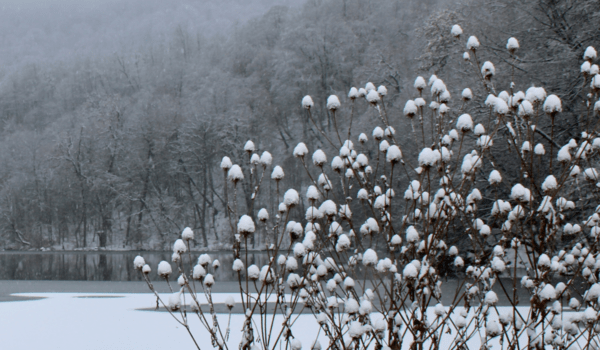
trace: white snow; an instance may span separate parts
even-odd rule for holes
[[[534,148],[534,153],[539,156],[543,156],[545,153],[545,149],[543,145],[544,144],[538,143]]]
[[[387,151],[386,158],[387,162],[395,163],[399,162],[402,158],[402,153],[400,149],[397,145],[391,145]]]
[[[370,265],[374,265],[377,263],[378,259],[377,253],[372,249],[370,248],[364,252],[362,261],[363,265],[367,266]]]
[[[593,46],[588,46],[585,51],[584,54],[583,59],[585,60],[592,61],[596,59],[597,55],[597,53]]]
[[[470,54],[468,52],[464,52],[463,55],[463,59],[466,61],[470,60]]]
[[[253,219],[249,216],[247,215],[243,215],[239,220],[237,227],[237,231],[239,234],[246,235],[251,234],[255,232],[255,225]]]
[[[361,133],[358,138],[359,142],[364,143],[368,141],[368,138],[366,134],[365,133]]]
[[[375,85],[371,82],[367,82],[365,86],[365,90],[368,92],[375,90]]]
[[[328,216],[334,216],[337,212],[337,207],[334,201],[330,200],[327,200],[323,202],[319,208],[319,211]]]
[[[327,157],[325,153],[325,152],[320,149],[319,149],[314,152],[312,157],[313,163],[317,166],[322,166],[326,161],[327,163]]]
[[[146,263],[145,264],[145,259],[141,256],[137,255],[139,256],[136,256],[133,263],[134,263],[134,267],[137,269],[142,269]]]
[[[309,95],[306,95],[302,100],[302,105],[305,109],[309,109],[314,106],[314,103],[312,99]]]
[[[433,166],[440,160],[441,156],[439,152],[440,151],[436,152],[429,148],[426,148],[422,149],[418,157],[418,161],[420,166],[425,167],[429,167]],[[389,155],[389,150],[388,153]]]
[[[519,44],[517,39],[513,37],[512,37],[508,39],[506,47],[509,51],[513,52],[519,49]]]
[[[560,112],[562,111],[562,107],[560,98],[553,94],[547,97],[543,105],[543,111],[549,114]]]
[[[222,159],[220,166],[222,169],[227,171],[228,170],[232,167],[232,163],[229,157],[225,156]]]
[[[270,166],[272,163],[272,156],[269,152],[265,151],[261,154],[260,161],[260,163],[264,166]]]
[[[557,179],[552,175],[548,175],[542,184],[542,190],[546,192],[547,191],[551,191],[557,188]]]
[[[418,109],[414,101],[412,100],[408,100],[405,105],[404,110],[404,115],[410,118],[414,117],[416,114],[418,110]]]
[[[492,78],[495,74],[495,68],[492,62],[488,61],[486,61],[482,66],[481,70],[481,74],[482,74],[484,78]]]
[[[586,73],[589,74],[591,69],[591,63],[588,61],[586,61],[581,64],[580,70],[582,73]]]
[[[255,145],[252,140],[248,140],[245,145],[244,147],[244,151],[251,153],[255,151]]]
[[[277,180],[282,180],[284,177],[284,173],[283,169],[279,166],[275,166],[272,172],[271,177],[272,179]]]
[[[199,280],[205,277],[207,273],[203,266],[202,266],[198,264],[194,266],[192,276],[194,279]],[[234,263],[234,271],[238,271],[240,270],[235,270],[235,261]],[[243,269],[243,265],[242,263],[242,267]]]
[[[369,103],[375,104],[379,102],[380,101],[380,97],[379,93],[375,90],[370,90],[367,94],[366,98]]]
[[[239,259],[235,259],[232,265],[232,268],[234,272],[239,272],[243,270],[244,268],[244,263]]]
[[[359,97],[358,89],[356,87],[352,87],[349,92],[348,95],[349,98],[352,99],[357,99],[355,98]]]
[[[462,28],[457,24],[456,24],[452,26],[451,30],[451,34],[455,37],[459,37],[463,32]]]
[[[327,100],[327,108],[334,111],[338,109],[340,106],[340,102],[337,96],[335,95],[330,95]]]
[[[294,148],[293,153],[294,157],[304,157],[308,152],[307,146],[302,142],[301,142],[297,144],[298,145]]]
[[[468,114],[462,114],[458,119],[456,124],[457,128],[463,132],[467,132],[472,130],[473,126],[473,122],[471,116]]]
[[[185,240],[193,240],[194,236],[193,230],[191,228],[187,227],[183,230],[182,234],[182,238]]]
[[[387,88],[385,86],[381,85],[377,88],[377,93],[381,96],[383,97],[387,95]]]
[[[442,80],[440,79],[438,79],[434,81],[431,88],[431,92],[433,96],[435,96],[439,95],[447,90],[446,86]]]
[[[261,221],[267,221],[269,218],[269,214],[266,208],[262,208],[258,211],[257,216],[257,218]]]
[[[177,239],[174,244],[173,249],[173,251],[179,253],[177,254],[182,254],[186,252],[187,250],[187,249],[186,245],[182,239]]]
[[[490,173],[488,180],[491,185],[496,184],[501,182],[502,180],[501,174],[496,170],[492,170]]]
[[[235,164],[229,169],[227,177],[229,181],[235,182],[243,180],[244,178],[243,172],[240,166],[236,164]]]
[[[165,277],[169,276],[172,272],[172,268],[169,262],[162,260],[164,261],[159,262],[157,271],[159,275],[160,276]]]
[[[415,88],[419,90],[423,90],[427,85],[426,81],[425,80],[422,76],[418,76],[415,80],[414,85]]]
[[[287,207],[291,207],[299,204],[299,195],[297,191],[293,189],[289,189],[285,192],[284,197],[284,203]]]
[[[467,49],[472,50],[476,50],[480,45],[480,44],[478,40],[475,36],[471,36],[468,38],[467,45]]]
[[[383,138],[384,134],[384,132],[382,128],[378,126],[376,127],[375,127],[372,134],[375,140],[380,140]]]

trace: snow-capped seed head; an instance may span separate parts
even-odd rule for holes
[[[465,61],[469,61],[470,59],[470,54],[468,52],[464,52],[463,54],[463,58]]]
[[[359,88],[358,91],[358,97],[365,97],[367,93],[368,92],[364,89],[366,88]]]
[[[187,249],[186,245],[182,239],[177,239],[174,244],[173,249],[173,251],[179,254],[182,254],[186,252],[187,250]]]
[[[308,152],[307,146],[302,142],[301,142],[297,144],[297,145],[294,149],[293,153],[294,157],[298,157],[300,158],[305,156]]]
[[[454,38],[459,38],[460,36],[463,32],[462,28],[457,24],[456,24],[452,26],[451,31],[452,36],[456,37]]]
[[[417,114],[418,110],[418,109],[414,101],[412,100],[408,100],[405,105],[404,110],[404,115],[409,118],[411,118],[415,116]]]
[[[545,180],[542,184],[542,190],[545,192],[551,191],[556,189],[558,185],[557,183],[557,179],[552,175],[548,175]]]
[[[134,263],[134,267],[139,270],[140,270],[146,265],[145,260],[143,257],[138,255],[139,256],[136,256],[133,263]]]
[[[378,94],[382,97],[386,96],[387,94],[387,88],[385,86],[381,85],[377,88],[377,90]]]
[[[539,156],[543,156],[545,153],[545,149],[543,145],[544,144],[538,143],[534,148],[534,153]]]
[[[226,306],[231,310],[235,305],[235,302],[233,297],[232,296],[228,296],[225,301]]]
[[[198,264],[194,266],[192,275],[193,279],[198,280],[199,280],[203,279],[206,275],[207,272],[206,271],[204,267]],[[234,266],[235,268],[235,264],[234,262]]]
[[[314,152],[312,157],[313,163],[317,166],[323,166],[323,164],[327,162],[327,158],[325,152],[319,149]]]
[[[149,274],[151,271],[151,267],[147,264],[145,264],[142,268],[142,272],[145,274]]]
[[[368,102],[374,105],[376,105],[380,100],[381,99],[379,93],[375,90],[370,90],[367,94],[366,98]]]
[[[358,89],[356,87],[352,87],[349,92],[348,95],[348,96],[351,100],[355,100],[358,96],[359,97]]]
[[[491,79],[495,74],[495,69],[494,64],[489,61],[485,61],[481,69],[481,73],[483,76],[483,77],[487,79]]]
[[[583,59],[590,62],[596,59],[597,55],[597,53],[595,49],[591,46],[588,46],[585,51],[583,57]]]
[[[591,63],[588,61],[586,61],[581,64],[580,69],[581,73],[586,74],[590,74],[591,67]]]
[[[367,93],[373,90],[376,90],[375,85],[371,82],[367,82],[365,86],[365,91],[366,89]]]
[[[513,37],[512,37],[508,39],[506,47],[508,51],[512,54],[514,54],[519,48],[519,44],[517,39]]]
[[[553,94],[547,97],[544,102],[543,107],[544,112],[548,113],[549,114],[555,114],[559,112],[562,112],[562,106],[561,101],[559,97]]]
[[[284,178],[284,174],[283,169],[279,166],[275,166],[273,169],[271,176],[272,179],[278,181],[282,180]]]
[[[264,166],[270,166],[272,163],[272,156],[269,152],[265,151],[261,154],[260,161],[260,163]]]
[[[251,153],[255,151],[255,146],[253,142],[254,141],[248,140],[245,145],[244,147],[244,151]]]
[[[471,36],[468,38],[467,45],[467,49],[470,50],[476,50],[479,48],[480,44],[478,40],[475,36]]]
[[[386,139],[380,142],[380,144],[379,148],[381,152],[387,152],[390,146]]]
[[[257,216],[258,220],[264,222],[268,220],[269,219],[269,215],[267,210],[266,208],[262,208],[258,211]]]
[[[422,76],[419,76],[415,79],[414,86],[417,90],[422,91],[427,85],[426,81],[425,80]]]
[[[229,157],[225,156],[222,159],[220,166],[224,171],[228,171],[232,166],[232,163]]]
[[[235,259],[233,263],[232,268],[234,272],[241,272],[244,268],[244,264],[241,259]]]
[[[368,140],[368,138],[366,134],[365,133],[361,133],[358,138],[359,142],[363,144],[367,142]]]
[[[158,268],[157,271],[159,276],[166,278],[172,273],[172,268],[170,264],[166,261],[162,261],[158,264]]]
[[[464,101],[468,101],[472,99],[473,97],[473,95],[471,89],[467,88],[465,88],[462,92],[461,96]]]
[[[554,287],[550,284],[546,284],[539,293],[540,299],[548,301],[550,300],[554,300],[556,297],[556,292]]]
[[[229,170],[227,176],[228,180],[234,183],[236,183],[244,179],[243,171],[242,170],[240,166],[236,164],[234,164]]]
[[[490,174],[488,179],[489,183],[493,185],[496,184],[500,183],[502,180],[501,174],[496,170],[493,170]]]
[[[383,139],[384,135],[384,132],[382,128],[378,126],[376,127],[375,127],[372,134],[375,140],[379,141]]]
[[[431,90],[432,96],[440,96],[443,92],[447,91],[446,85],[444,83],[441,79],[438,79],[434,81],[431,87]]]
[[[237,227],[237,232],[242,235],[249,235],[254,233],[255,231],[255,225],[253,220],[250,216],[246,215],[243,215],[239,220]]]
[[[314,103],[311,97],[312,96],[306,95],[302,100],[302,104],[303,108],[308,109],[312,108],[314,105]]]
[[[402,159],[402,153],[400,149],[397,145],[393,145],[388,148],[386,156],[386,161],[392,163],[392,164],[400,162]]]
[[[372,249],[369,248],[364,252],[362,261],[363,265],[368,266],[374,266],[378,261],[377,253]]]
[[[185,227],[183,231],[181,237],[182,235],[182,239],[186,241],[189,241],[194,239],[194,234],[192,229],[188,227]]]
[[[489,305],[496,305],[499,299],[498,298],[497,294],[493,291],[488,291],[485,296],[485,303]]]
[[[468,114],[462,114],[458,119],[456,124],[458,129],[465,133],[472,130],[473,128],[473,122],[471,116]]]
[[[299,203],[299,195],[297,191],[293,189],[290,189],[285,192],[284,197],[284,204],[289,208],[293,207]]]
[[[476,136],[480,136],[484,134],[485,134],[485,128],[481,123],[476,125],[473,131]]]
[[[327,108],[330,110],[334,111],[340,108],[340,102],[337,96],[335,95],[330,95],[327,100]]]

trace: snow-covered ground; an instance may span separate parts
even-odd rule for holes
[[[0,340],[1,348],[14,350],[45,349],[77,350],[84,349],[122,349],[126,350],[145,349],[195,349],[194,344],[184,328],[174,321],[168,313],[139,310],[156,307],[156,298],[150,293],[129,294],[99,293],[17,293],[12,296],[43,298],[35,300],[0,302]],[[322,346],[328,344],[327,339],[319,332],[318,325],[311,314],[298,316],[292,328],[295,334],[302,342],[304,349],[309,349],[318,333]],[[212,349],[210,338],[197,320],[190,316],[191,328],[201,349]],[[231,321],[230,348],[235,349],[240,342],[243,314],[234,314]],[[232,293],[214,293],[213,298],[216,303],[223,303],[230,295],[237,301],[240,294]],[[481,336],[476,336],[467,343],[470,348],[479,348]],[[453,335],[444,335],[441,348],[447,348],[454,339]],[[226,326],[228,315],[224,314],[218,316],[221,324]],[[403,348],[408,348],[411,339],[404,339]],[[275,328],[281,325],[281,317],[276,317]],[[500,348],[496,337],[493,343],[495,349]],[[431,319],[435,319],[432,307],[429,311]],[[372,314],[373,322],[382,316]],[[505,307],[498,307],[499,312],[506,312]],[[519,308],[523,314],[527,313],[527,308]],[[527,341],[525,334],[522,339],[525,345]],[[484,337],[485,332],[482,328],[480,335]],[[411,338],[409,334],[404,338]]]
[[[175,322],[168,313],[137,310],[144,308],[154,308],[157,300],[151,293],[128,294],[79,293],[22,293],[13,295],[29,297],[41,297],[45,299],[8,302],[0,302],[0,348],[15,350],[46,349],[75,350],[110,349],[114,350],[157,349],[195,349],[194,344],[184,328]],[[207,333],[196,319],[190,318],[191,328],[202,349],[212,349]],[[295,326],[312,335],[317,334],[318,326],[312,316],[301,316]],[[232,322],[230,344],[239,344],[241,333],[242,315],[233,315]],[[229,293],[221,293],[214,296],[215,302],[224,302]],[[219,316],[221,323],[227,325],[228,314]],[[238,299],[240,294],[234,294]]]

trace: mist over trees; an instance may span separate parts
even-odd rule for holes
[[[278,1],[193,2],[180,0],[167,7],[160,2],[137,1],[120,6],[109,2],[96,11],[68,1],[41,9],[14,4],[0,18],[1,33],[7,33],[0,38],[0,162],[0,248],[53,247],[59,248],[118,247],[161,249],[168,247],[186,225],[196,230],[196,247],[225,246],[229,240],[224,202],[224,173],[219,167],[222,156],[229,155],[234,163],[247,164],[249,154],[238,150],[248,140],[254,140],[259,156],[264,150],[273,153],[274,165],[285,165],[286,176],[279,190],[293,187],[302,192],[303,172],[291,152],[298,142],[306,142],[311,153],[318,148],[333,149],[300,107],[301,98],[309,93],[315,101],[312,115],[322,131],[331,132],[335,122],[348,128],[350,109],[346,96],[352,86],[362,87],[368,81],[388,87],[387,103],[401,144],[408,150],[417,149],[410,138],[411,124],[402,114],[403,105],[412,94],[412,82],[419,75],[441,74],[449,86],[480,88],[474,81],[453,82],[455,72],[472,68],[460,59],[465,48],[455,44],[448,28],[457,23],[481,39],[484,54],[498,62],[496,81],[517,81],[523,91],[532,83],[545,86],[573,108],[560,116],[555,133],[566,140],[578,137],[586,108],[580,92],[586,78],[574,72],[587,45],[600,46],[600,5],[593,1],[538,0],[524,3],[511,0],[494,1],[326,0],[291,1],[282,7]],[[377,120],[373,110],[363,106],[354,111],[351,139],[355,141],[360,132],[370,133]],[[247,215],[255,216],[259,208],[252,207],[250,198],[257,173],[244,165],[245,181],[237,196]],[[339,95],[342,105],[337,122],[324,105],[330,94]],[[516,59],[505,52],[506,38],[516,36],[522,44]],[[257,201],[274,216],[278,205],[267,196]],[[449,107],[460,109],[460,90],[456,90]],[[555,64],[557,69],[541,71],[540,62]],[[548,121],[539,121],[539,132],[547,132]],[[18,22],[24,10],[30,23]],[[76,16],[76,21],[59,20],[62,16]],[[241,14],[254,18],[242,22]],[[485,101],[477,101],[483,111]]]

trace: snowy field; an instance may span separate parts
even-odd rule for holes
[[[185,329],[177,324],[168,313],[139,310],[155,307],[156,298],[151,294],[147,293],[132,294],[96,293],[17,293],[12,296],[43,298],[35,300],[0,302],[0,339],[2,339],[2,349],[59,349],[63,350],[98,349],[191,349],[195,347]],[[308,350],[318,334],[318,326],[312,315],[303,315],[298,317],[293,327],[294,333],[302,342],[304,350]],[[236,349],[241,337],[242,315],[236,314],[232,316],[230,348]],[[197,321],[190,317],[192,329],[202,349],[212,349],[210,339]],[[216,303],[223,303],[229,295],[239,300],[239,294],[229,293],[218,293],[213,296]],[[447,349],[454,339],[454,335],[445,335],[443,343]],[[469,348],[479,348],[479,336],[475,336],[469,343]],[[227,324],[228,315],[224,314],[218,317],[223,324]],[[326,349],[327,340],[321,333],[320,342]],[[408,348],[411,339],[405,339],[403,348]],[[280,317],[275,320],[276,329],[281,323]],[[382,316],[371,314],[374,321]],[[435,318],[433,310],[429,310],[431,319]],[[480,336],[485,336],[484,330],[480,330]],[[496,339],[494,348],[500,348]],[[499,307],[498,311],[503,312],[504,307]],[[522,308],[521,312],[527,312],[526,308]],[[526,343],[526,335],[522,340]]]

